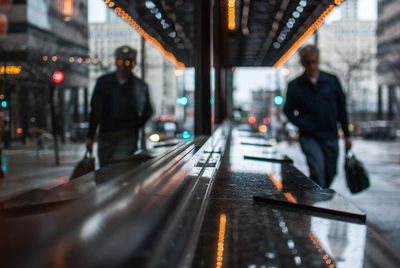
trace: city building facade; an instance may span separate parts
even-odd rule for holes
[[[80,120],[78,102],[78,96],[85,95],[87,85],[89,56],[88,41],[87,0],[59,0],[55,1],[35,0],[27,0],[25,1],[1,1],[0,6],[1,29],[0,52],[2,60],[0,71],[1,81],[3,119],[9,130],[12,137],[22,137],[24,141],[28,141],[37,128],[43,131],[51,131],[51,120],[59,122],[57,128],[61,134],[70,122]],[[52,79],[54,71],[61,71],[64,76],[63,81],[56,86]],[[50,110],[51,104],[57,109],[51,114]]]
[[[342,3],[340,8],[341,14],[341,18],[344,19],[358,19],[358,12],[359,4],[359,0],[347,0]]]
[[[378,118],[393,120],[396,118],[398,123],[400,122],[400,71],[400,2],[392,0],[378,0],[378,7],[377,50],[378,65],[377,69],[379,85],[378,98]]]

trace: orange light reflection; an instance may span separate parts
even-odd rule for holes
[[[225,232],[226,224],[226,214],[221,214],[220,216],[220,220],[219,233],[217,247],[217,252],[216,267],[218,268],[222,267],[223,263],[224,245]]]

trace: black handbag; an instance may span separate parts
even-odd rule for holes
[[[348,187],[352,193],[358,193],[368,188],[370,184],[369,182],[369,178],[368,174],[363,165],[355,156],[354,154],[351,150],[346,153],[345,160],[345,167],[346,179]]]
[[[70,177],[70,180],[77,178],[90,172],[94,171],[95,167],[95,158],[93,157],[91,152],[87,151],[86,152],[82,160],[81,159],[75,167]]]

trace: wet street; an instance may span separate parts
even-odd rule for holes
[[[67,143],[60,146],[59,156],[60,158],[60,165],[55,165],[55,154],[52,146],[47,144],[45,148],[38,149],[36,146],[24,146],[15,144],[9,149],[3,149],[2,162],[2,169],[5,174],[5,178],[0,181],[0,201],[6,200],[25,192],[34,189],[38,189],[47,190],[58,186],[62,184],[68,183],[69,178],[74,167],[79,160],[83,158],[85,152],[85,148],[84,144],[76,143]]]
[[[331,187],[367,214],[367,224],[381,235],[387,242],[400,251],[400,222],[399,218],[400,212],[400,141],[371,141],[360,139],[355,139],[353,143],[353,150],[358,159],[362,161],[370,176],[370,188],[363,192],[357,194],[353,194],[348,190],[345,179],[344,166],[344,158],[343,141],[341,141],[341,146],[340,157],[338,167],[338,173]],[[288,156],[294,160],[295,166],[308,176],[308,170],[305,159],[298,144],[293,142],[291,146],[285,142],[278,145]]]
[[[387,242],[400,252],[400,223],[399,219],[400,211],[400,141],[393,142],[383,141],[368,141],[360,139],[355,139],[353,147],[355,154],[364,164],[370,175],[371,188],[361,193],[352,195],[347,188],[344,175],[343,148],[341,148],[341,155],[338,167],[338,173],[332,187],[338,192],[367,214],[367,224],[384,238]],[[85,150],[84,145],[79,143],[68,143],[60,147],[60,166],[55,166],[54,151],[51,147],[39,150],[35,146],[15,148],[3,150],[3,164],[2,168],[5,173],[5,179],[0,181],[0,200],[6,200],[33,189],[39,189],[46,190],[67,183],[72,170],[77,162],[83,157]],[[308,171],[304,158],[297,143],[290,144],[283,142],[277,145],[282,152],[294,160],[295,166],[307,175]]]

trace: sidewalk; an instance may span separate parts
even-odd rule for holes
[[[367,224],[380,234],[383,238],[400,252],[400,223],[399,219],[400,211],[400,140],[392,141],[378,141],[359,139],[355,139],[353,143],[353,150],[358,158],[362,161],[370,176],[370,188],[358,194],[351,194],[347,187],[344,170],[344,154],[343,141],[340,141],[341,148],[338,166],[338,173],[332,185],[332,188],[367,214]],[[282,142],[279,146],[283,152],[293,159],[296,167],[301,170],[304,174],[308,174],[308,168],[303,154],[298,143],[294,143],[291,145]]]
[[[76,164],[84,155],[85,151],[85,147],[84,143],[69,143],[60,144],[59,153],[60,165],[56,166],[54,148],[49,147],[38,150],[36,145],[25,146],[21,144],[13,144],[12,148],[3,149],[2,156],[2,169],[5,175],[4,179],[0,179],[0,201],[8,199],[33,189],[42,189],[47,190],[68,182],[71,173]]]

